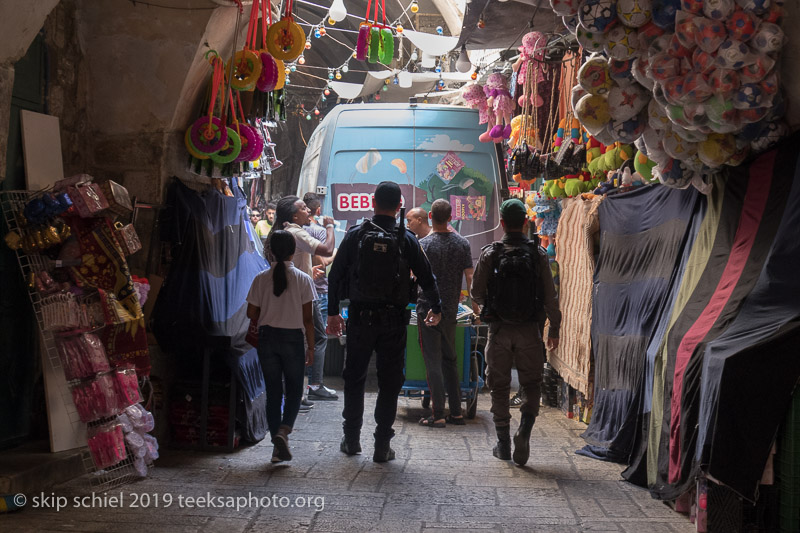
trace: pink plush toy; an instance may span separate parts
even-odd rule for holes
[[[495,119],[495,124],[490,131],[489,134],[496,142],[500,142],[502,138],[509,138],[512,130],[510,122],[514,106],[513,100],[508,89],[509,81],[507,77],[499,73],[494,73],[488,76],[484,90],[487,96],[487,101],[488,107],[494,111]]]
[[[547,42],[546,37],[540,32],[536,31],[527,33],[522,39],[522,45],[517,49],[521,52],[519,57],[512,67],[514,72],[518,72],[517,83],[523,85],[527,76],[527,72],[529,68],[534,69],[532,80],[535,85],[544,81],[544,64],[545,50]],[[537,94],[535,98],[533,94],[530,95],[532,105],[538,107],[543,104],[543,99]],[[521,108],[524,104],[525,95],[520,95],[518,102]]]
[[[468,107],[479,110],[479,124],[487,124],[487,131],[479,136],[480,142],[491,142],[490,130],[495,125],[494,113],[493,109],[490,109],[487,103],[487,97],[482,86],[478,84],[471,84],[463,90],[462,95]]]

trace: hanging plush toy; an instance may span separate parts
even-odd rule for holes
[[[489,75],[484,89],[488,98],[487,102],[490,108],[493,109],[495,117],[495,126],[490,130],[490,135],[497,143],[503,138],[509,138],[511,133],[511,118],[514,107],[514,103],[508,89],[509,81],[507,77],[499,73],[494,73]]]
[[[547,41],[546,37],[540,32],[531,32],[522,37],[522,45],[518,48],[520,55],[516,62],[512,66],[512,71],[518,72],[517,83],[523,85],[527,77],[528,69],[533,69],[532,80],[533,85],[544,81],[544,72],[543,74],[545,51]],[[529,95],[520,95],[518,102],[521,107],[524,107],[524,99],[529,96],[534,107],[540,107],[543,103],[542,97],[537,93],[533,93]]]
[[[489,133],[495,123],[493,110],[488,108],[486,95],[482,86],[478,84],[471,84],[462,91],[462,95],[468,107],[479,110],[479,124],[487,124],[487,131],[479,136],[480,142],[490,142],[491,140]]]

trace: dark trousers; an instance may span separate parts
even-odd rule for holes
[[[418,328],[423,357],[426,367],[426,376],[430,391],[434,420],[444,419],[445,390],[449,399],[450,414],[454,416],[461,416],[461,393],[457,365],[457,355],[455,351],[455,343],[456,321],[446,323],[442,322],[435,326],[427,326],[422,322],[418,322]]]
[[[302,397],[305,362],[304,336],[301,329],[274,328],[270,326],[261,326],[259,330],[259,341],[258,354],[265,380],[267,420],[271,436],[275,436],[281,424],[293,428],[298,413]],[[283,414],[280,410],[283,401]]]
[[[376,362],[379,391],[374,416],[377,426],[375,432],[375,441],[389,441],[394,435],[393,425],[396,416],[398,396],[405,380],[404,373],[404,353],[406,342],[406,323],[401,319],[372,322],[360,318],[351,306],[350,315],[347,324],[347,337],[345,366],[343,371],[344,391],[343,428],[346,436],[359,436],[363,421],[365,384],[372,352],[376,352]]]
[[[539,409],[544,360],[543,344],[539,326],[534,322],[527,324],[505,324],[497,322],[490,324],[486,350],[487,376],[487,383],[490,389],[492,404],[491,410],[496,427],[509,426],[511,418],[509,400],[512,363],[516,364],[520,384],[526,395],[520,407],[521,413],[537,417]]]

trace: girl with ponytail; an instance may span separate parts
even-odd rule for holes
[[[292,458],[288,443],[288,436],[291,432],[298,413],[302,397],[305,366],[313,364],[314,350],[314,331],[312,313],[312,303],[316,298],[314,284],[310,276],[296,268],[292,262],[296,245],[294,236],[288,232],[274,227],[269,237],[269,247],[274,260],[272,268],[256,276],[247,297],[247,317],[258,322],[259,329],[259,340],[258,353],[265,379],[267,419],[273,445],[272,462],[288,461]]]

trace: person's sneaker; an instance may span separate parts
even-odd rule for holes
[[[524,396],[524,392],[520,388],[515,394],[509,401],[509,408],[518,408],[522,405]]]
[[[333,401],[338,400],[338,396],[334,390],[328,388],[323,385],[315,389],[309,386],[308,390],[307,395],[310,400],[319,401]]]
[[[314,406],[314,402],[309,401],[306,397],[304,397],[301,402],[301,406],[304,406],[310,408]]]
[[[310,411],[313,407],[313,403],[311,402],[307,402],[307,400],[302,400],[299,409],[300,414],[301,413],[306,413]],[[307,403],[311,403],[311,405],[307,405]]]

